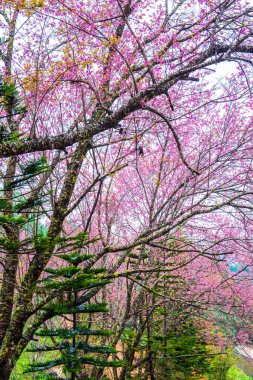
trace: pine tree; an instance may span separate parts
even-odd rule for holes
[[[31,364],[29,369],[25,372],[44,372],[55,367],[61,366],[66,376],[64,379],[74,380],[79,378],[78,375],[83,367],[89,365],[107,367],[116,367],[122,364],[118,361],[113,361],[97,357],[99,355],[117,353],[113,347],[88,343],[90,337],[99,337],[111,335],[107,330],[92,329],[79,323],[79,314],[86,314],[103,313],[108,311],[106,303],[92,303],[82,302],[82,298],[78,295],[93,288],[101,288],[110,282],[102,277],[106,268],[95,268],[84,271],[80,265],[93,256],[91,255],[81,254],[80,250],[70,253],[57,255],[57,267],[61,259],[67,265],[60,268],[50,268],[46,269],[47,275],[41,282],[41,288],[49,292],[54,292],[56,295],[56,299],[43,308],[51,311],[54,316],[53,319],[56,323],[65,320],[70,326],[52,329],[46,327],[37,331],[37,336],[41,338],[47,338],[51,339],[51,345],[37,345],[28,349],[29,352],[47,353],[50,352],[58,352],[57,357],[50,360]],[[45,374],[45,379],[54,379],[63,380],[56,373]],[[85,379],[91,379],[87,374]]]

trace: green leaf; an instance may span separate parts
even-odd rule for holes
[[[70,278],[75,274],[79,272],[80,272],[81,268],[73,267],[67,267],[59,269],[55,269],[49,268],[45,269],[45,272],[48,273],[52,274],[56,276],[60,276]]]
[[[75,252],[71,254],[59,254],[61,255],[56,254],[55,257],[59,258],[75,265],[78,265],[84,261],[85,261],[93,257],[94,257],[94,255],[90,255],[84,254],[82,255],[77,252]]]
[[[28,221],[27,220],[26,218],[22,216],[14,217],[15,216],[9,217],[4,215],[0,215],[0,224],[4,224],[19,225],[24,224]]]
[[[47,337],[58,337],[62,339],[68,339],[72,338],[76,336],[108,336],[112,333],[106,330],[92,329],[88,328],[90,327],[82,326],[77,326],[76,329],[66,329],[68,328],[60,329],[41,329],[36,332],[36,336]]]
[[[101,353],[108,353],[106,354],[116,353],[116,352],[115,348],[108,346],[89,345],[83,342],[77,342],[75,348],[76,350],[80,350],[88,352]],[[45,345],[41,346],[38,346],[27,349],[27,352],[45,352],[50,351],[63,350],[72,351],[73,347],[72,343],[66,342],[62,342],[62,343],[50,346]]]
[[[22,172],[24,176],[27,175],[35,175],[47,170],[48,170],[47,160],[45,156],[43,155],[42,157],[36,160],[30,161],[27,165],[22,167]]]
[[[47,310],[51,310],[55,313],[60,314],[58,315],[68,314],[87,313],[107,312],[108,312],[107,304],[105,303],[96,303],[98,304],[86,305],[82,305],[74,307],[70,307],[60,304],[55,304],[48,306],[46,306],[42,309]]]
[[[8,202],[6,198],[0,198],[0,210],[3,210],[7,208],[7,206]]]

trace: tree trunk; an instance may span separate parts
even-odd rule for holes
[[[11,354],[10,357],[6,360],[0,364],[0,376],[1,380],[9,380],[11,375],[11,373],[14,367],[14,362],[11,357]]]

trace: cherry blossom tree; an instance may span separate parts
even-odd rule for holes
[[[1,39],[0,115],[1,203],[1,248],[0,371],[3,379],[9,379],[17,360],[40,326],[53,316],[42,308],[54,297],[38,296],[37,285],[53,255],[61,249],[61,239],[73,239],[78,233],[88,232],[91,239],[99,239],[89,249],[94,256],[86,264],[84,271],[101,262],[108,268],[106,276],[115,282],[115,297],[120,297],[117,282],[123,277],[122,294],[131,283],[151,289],[156,280],[154,274],[174,273],[187,278],[190,296],[183,302],[193,301],[207,308],[223,307],[228,314],[236,308],[248,320],[252,300],[242,294],[250,284],[252,240],[252,53],[252,5],[250,1],[216,0],[175,1],[131,0],[82,1],[62,0],[2,0],[0,5]],[[138,256],[135,265],[128,267],[130,253]],[[123,315],[117,326],[123,326],[128,317]],[[239,325],[237,331],[245,339],[247,331],[241,331]],[[147,252],[149,264],[141,260]],[[101,289],[90,291],[90,299]],[[127,310],[127,302],[122,298],[123,309]],[[84,295],[80,293],[78,302],[83,303]]]

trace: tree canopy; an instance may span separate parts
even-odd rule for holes
[[[220,354],[231,344],[250,344],[252,337],[252,199],[253,193],[252,140],[252,70],[253,44],[252,25],[253,1],[235,0],[2,0],[0,4],[0,232],[0,279],[0,373],[3,380],[9,380],[23,351],[31,350],[31,343],[35,338],[49,347],[38,335],[38,331],[68,330],[73,322],[87,327],[86,347],[114,347],[101,349],[104,362],[116,363],[113,369],[91,368],[86,361],[79,372],[97,380],[106,377],[122,380],[137,376],[142,379],[162,379],[160,362],[169,366],[172,373],[177,373],[180,360],[188,367],[179,376],[193,372],[198,360],[178,359],[175,350],[184,355],[202,355],[205,359],[199,361],[205,367],[207,358],[213,355],[204,345],[209,344],[220,348]],[[92,315],[92,308],[107,303],[110,312]],[[186,347],[188,332],[193,330],[191,347],[182,353],[181,348]],[[54,281],[46,280],[55,276],[62,278],[56,290]],[[88,331],[101,331],[101,336],[89,335]],[[77,256],[76,264],[71,263],[71,255]],[[103,335],[104,330],[111,330],[111,336]],[[79,376],[76,370],[71,375],[73,380]],[[87,304],[87,313],[80,314]],[[59,345],[57,339],[50,342]]]

